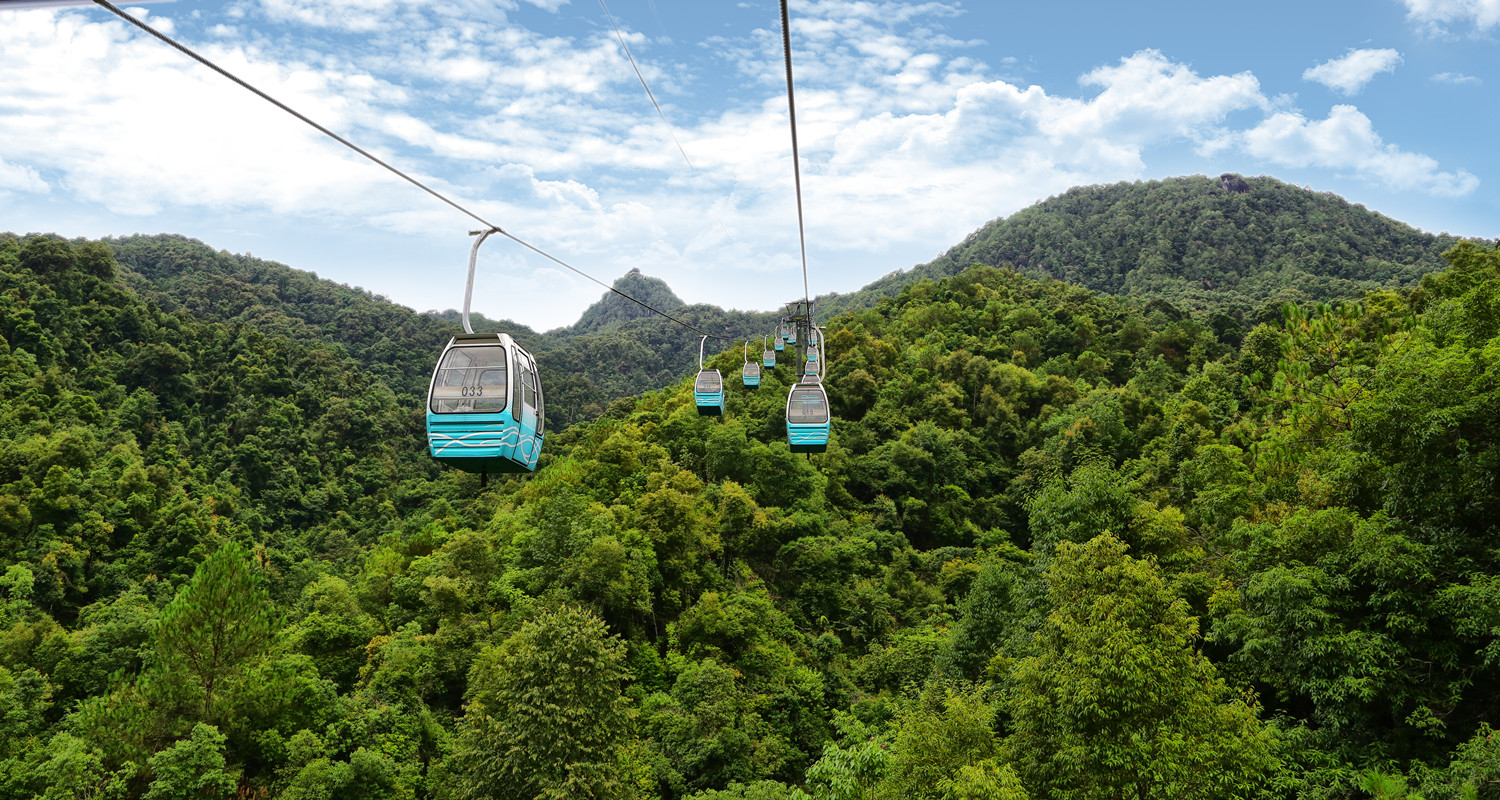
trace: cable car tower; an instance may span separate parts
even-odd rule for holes
[[[813,319],[814,304],[808,299],[799,299],[786,303],[786,319],[789,336],[788,343],[796,345],[799,355],[799,369],[801,361],[805,360],[807,345],[811,331],[814,326]]]

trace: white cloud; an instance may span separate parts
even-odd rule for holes
[[[175,22],[169,17],[156,16],[152,18],[150,9],[137,6],[128,6],[123,9],[138,19],[146,22],[164,34],[171,35],[176,33]]]
[[[92,22],[77,13],[18,15],[1,30],[0,90],[0,150],[13,162],[41,164],[62,174],[61,184],[77,196],[124,215],[152,214],[169,205],[226,208],[260,207],[293,214],[344,208],[356,213],[370,208],[369,199],[392,180],[350,157],[315,132],[161,44],[114,22]],[[322,122],[336,128],[346,127],[349,119],[367,114],[358,81],[334,72],[270,64],[252,48],[208,46],[204,54],[297,107],[317,109]]]
[[[1337,105],[1325,120],[1309,120],[1295,112],[1279,112],[1243,134],[1243,145],[1250,154],[1279,165],[1298,168],[1314,166],[1352,172],[1361,177],[1378,181],[1396,190],[1416,190],[1439,196],[1459,196],[1471,193],[1479,184],[1478,178],[1466,171],[1442,172],[1436,160],[1421,154],[1405,152],[1393,145],[1386,144],[1374,130],[1370,119],[1352,106]]]
[[[1387,49],[1350,49],[1345,56],[1322,63],[1306,70],[1303,75],[1304,80],[1314,81],[1349,96],[1359,92],[1380,73],[1393,71],[1404,61],[1398,50]]]
[[[50,186],[44,181],[36,170],[30,166],[9,164],[4,159],[0,159],[0,190],[14,190],[33,193],[40,193],[44,194],[50,191]]]
[[[1478,31],[1485,31],[1500,25],[1500,0],[1402,0],[1408,10],[1408,19],[1417,24],[1426,32],[1437,35],[1448,35],[1450,24],[1472,24]]]
[[[1482,85],[1482,80],[1478,77],[1461,73],[1447,72],[1431,75],[1430,80],[1440,83],[1446,83],[1456,85],[1471,85],[1475,86]]]

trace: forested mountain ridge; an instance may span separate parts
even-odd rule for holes
[[[1500,251],[1464,243],[1419,287],[1303,311],[1241,334],[1188,314],[985,267],[915,287],[829,325],[829,386],[837,417],[829,453],[807,460],[788,453],[781,421],[789,370],[770,371],[758,392],[731,384],[727,417],[699,417],[687,381],[614,405],[604,417],[551,436],[538,474],[479,487],[474,477],[434,468],[423,452],[420,405],[408,406],[341,347],[164,309],[133,289],[101,245],[0,236],[0,535],[6,542],[0,614],[0,797],[472,798],[553,796],[743,798],[1494,797],[1500,782],[1500,744],[1487,725],[1499,710],[1500,535]],[[714,365],[731,374],[741,356],[724,352]]]
[[[985,226],[934,262],[890,275],[858,291],[818,298],[820,319],[867,308],[919,280],[946,277],[976,264],[1009,266],[1036,277],[1052,277],[1102,291],[1164,301],[1170,306],[1222,312],[1214,327],[1246,329],[1262,319],[1277,319],[1280,303],[1346,300],[1385,286],[1407,286],[1443,265],[1438,254],[1458,240],[1428,235],[1325,193],[1315,193],[1268,178],[1222,180],[1194,177],[1077,188]],[[317,279],[316,275],[245,255],[230,254],[178,235],[106,239],[131,281],[167,309],[184,307],[203,319],[244,322],[309,341],[334,341],[404,397],[424,394],[434,354],[458,327],[458,312],[431,313],[441,324],[418,318],[384,298]],[[599,416],[612,401],[668,385],[697,366],[697,336],[618,295],[606,293],[572,326],[541,333],[512,322],[475,317],[478,330],[506,330],[536,354],[550,395],[549,422],[555,428]],[[707,304],[685,305],[663,281],[633,271],[615,281],[615,286],[714,335],[752,337],[769,331],[780,312],[726,311]],[[455,287],[459,286],[462,264],[454,266]]]
[[[460,326],[419,315],[378,295],[319,278],[316,274],[258,258],[216,250],[199,241],[182,236],[165,234],[104,239],[121,268],[123,281],[168,313],[181,309],[204,321],[250,325],[270,335],[284,335],[305,343],[335,343],[400,394],[425,396],[435,354]],[[540,339],[537,333],[519,324],[506,322],[506,330],[530,348]]]
[[[1034,277],[1049,277],[1109,293],[1161,299],[1186,308],[1235,310],[1240,317],[1288,302],[1297,303],[1356,299],[1369,290],[1415,284],[1423,275],[1444,268],[1440,254],[1460,241],[1456,236],[1428,234],[1326,192],[1315,192],[1265,176],[1246,178],[1230,174],[1215,178],[1193,176],[1078,187],[983,226],[934,261],[886,276],[850,298],[830,297],[822,306],[840,313],[871,304],[862,293],[891,295],[915,281],[948,277],[977,264],[1010,267]]]
[[[124,281],[167,311],[182,309],[203,320],[251,325],[271,335],[286,335],[305,343],[335,343],[404,398],[424,397],[434,361],[449,337],[462,330],[458,311],[419,315],[378,295],[317,278],[315,274],[251,256],[217,251],[199,241],[174,234],[105,239],[118,261]],[[670,384],[697,367],[698,335],[609,292],[573,327],[540,333],[510,321],[471,316],[475,330],[506,331],[536,355],[548,396],[548,421],[555,429],[600,415],[612,401]],[[774,312],[725,311],[705,304],[684,305],[661,280],[630,272],[614,284],[700,329],[719,335],[768,333],[779,315]],[[455,267],[455,288],[461,287],[462,270]]]

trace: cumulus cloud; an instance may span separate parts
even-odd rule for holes
[[[289,214],[342,206],[354,210],[367,209],[372,190],[388,181],[376,169],[356,162],[308,128],[161,45],[112,22],[93,22],[78,14],[30,13],[13,17],[0,34],[0,85],[10,88],[0,92],[0,151],[13,161],[43,164],[63,175],[62,183],[72,194],[124,215],[152,214],[167,206],[262,207]],[[267,62],[250,48],[213,46],[203,49],[208,56],[297,106],[318,109],[325,124],[340,127],[365,112],[358,83],[347,75]]]
[[[423,0],[256,0],[260,12],[273,22],[330,29],[347,32],[371,33],[390,29],[394,19],[400,21],[402,30],[412,23],[424,28],[425,10],[452,16],[468,15],[482,19],[518,8],[514,0],[451,0],[438,4],[430,4]],[[527,0],[532,4],[544,7],[557,4],[549,0]]]
[[[1415,190],[1441,196],[1460,196],[1472,192],[1480,181],[1465,170],[1450,172],[1440,171],[1438,163],[1428,156],[1407,152],[1384,142],[1374,130],[1370,119],[1352,106],[1340,105],[1334,107],[1325,120],[1310,120],[1295,112],[1279,112],[1243,134],[1244,147],[1250,154],[1276,164],[1292,167],[1316,166],[1351,172],[1359,176],[1376,180],[1398,190]]]
[[[1385,72],[1392,72],[1404,61],[1397,50],[1388,49],[1350,49],[1345,56],[1322,63],[1306,70],[1303,74],[1304,79],[1322,84],[1347,96],[1356,94],[1379,74]]]
[[[1457,24],[1466,26],[1471,25],[1478,31],[1486,31],[1500,24],[1500,0],[1402,0],[1408,11],[1408,19],[1427,32],[1436,35],[1449,35],[1451,26]]]

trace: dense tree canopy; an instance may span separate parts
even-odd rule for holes
[[[726,417],[699,417],[687,379],[607,406],[597,419],[551,433],[539,472],[490,482],[435,466],[424,453],[420,387],[446,323],[315,281],[193,272],[146,276],[146,260],[202,248],[174,238],[101,243],[0,235],[0,797],[645,797],[678,798],[1471,797],[1499,797],[1500,627],[1500,250],[1467,242],[1448,251],[1448,269],[1344,303],[1288,305],[1273,319],[1105,294],[980,266],[829,320],[827,381],[836,418],[829,452],[805,458],[786,449],[783,410],[791,369],[768,370],[758,391],[730,382]],[[656,335],[636,319],[597,334]],[[711,360],[731,374],[743,358],[734,346]],[[354,344],[368,325],[391,345]]]

